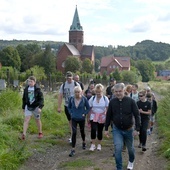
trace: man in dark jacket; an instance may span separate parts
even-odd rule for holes
[[[133,143],[134,143],[133,134],[134,136],[133,122],[133,118],[135,118],[135,132],[140,130],[140,117],[139,113],[138,108],[135,102],[132,98],[125,96],[124,97],[125,86],[123,83],[119,83],[114,86],[114,92],[115,98],[112,99],[109,104],[108,110],[106,116],[105,131],[105,135],[108,136],[108,128],[111,122],[113,122],[113,128],[112,132],[114,137],[113,137],[115,153],[115,158],[117,170],[122,170],[122,152],[124,141],[128,150],[129,158],[129,162],[127,168],[128,169],[133,169],[133,165],[135,157],[135,153]],[[136,135],[139,133],[135,133]]]
[[[43,93],[42,93],[40,88],[36,86],[36,78],[34,76],[30,76],[27,81],[28,81],[28,85],[24,90],[22,101],[22,108],[24,112],[25,116],[23,128],[23,133],[21,139],[25,141],[27,129],[32,115],[33,115],[36,121],[37,126],[39,131],[38,138],[42,138],[43,137],[42,130],[42,124],[40,118],[41,111],[44,105],[44,100]]]
[[[110,101],[114,96],[112,93],[112,89],[116,83],[116,80],[113,78],[110,79],[110,84],[109,85],[106,89],[106,96],[107,96]]]

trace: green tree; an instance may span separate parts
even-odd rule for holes
[[[79,58],[74,56],[71,56],[67,57],[67,58],[65,62],[65,72],[70,71],[75,73],[76,72],[81,70],[82,66],[81,62]]]
[[[29,69],[35,65],[40,65],[41,59],[42,58],[36,58],[37,56],[39,57],[42,52],[40,46],[37,45],[39,44],[34,43],[33,44],[29,44],[25,45],[19,44],[16,48],[20,56],[21,60],[21,71],[23,72]]]
[[[16,69],[19,70],[20,70],[21,64],[21,60],[17,50],[13,47],[10,46],[5,48],[0,52],[0,60],[3,66],[11,66]]]
[[[99,72],[100,68],[100,60],[99,59],[95,59],[95,72]]]
[[[122,81],[127,83],[134,84],[132,83],[137,83],[138,81],[138,77],[136,73],[132,71],[129,71],[125,70],[121,72]]]
[[[102,75],[102,79],[105,80],[107,80],[107,72],[105,70]]]
[[[36,77],[37,81],[41,81],[41,80],[46,78],[46,76],[45,71],[43,67],[40,67],[36,65],[35,66],[30,68],[31,69],[26,70],[26,73],[25,77],[26,75],[25,79],[26,79],[33,73],[34,76]]]
[[[92,73],[93,69],[93,65],[91,63],[90,59],[86,58],[82,63],[82,72]]]
[[[36,59],[35,57],[35,59],[37,64],[40,66],[44,68],[46,74],[52,73],[56,71],[56,66],[55,57],[53,53],[52,54],[50,45],[46,45],[45,51],[42,53],[40,54],[39,52],[39,57],[37,58],[40,58],[39,63],[39,65],[38,62]]]
[[[113,77],[118,81],[122,80],[121,79],[121,75],[118,69],[116,68],[114,72],[112,73],[112,77]]]
[[[138,62],[137,60],[136,66],[140,73],[142,77],[142,81],[145,82],[147,82],[154,79],[154,75],[155,69],[154,65],[152,64],[150,60],[139,60]]]

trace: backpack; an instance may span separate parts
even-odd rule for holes
[[[103,96],[105,103],[106,106],[106,96],[104,94]],[[93,96],[93,100],[91,101],[94,101],[95,97],[96,96]]]
[[[62,89],[63,90],[63,94],[64,96],[64,91],[65,83],[64,81]],[[74,80],[74,85],[77,86],[76,80],[75,82]]]
[[[104,97],[103,95],[104,101],[106,101],[105,95]],[[91,101],[94,101],[95,97],[96,96],[93,96],[93,100]]]
[[[70,97],[69,101],[70,99],[72,104],[74,101],[74,97],[72,95],[71,98]],[[83,105],[85,105],[85,97],[83,96],[82,95]]]

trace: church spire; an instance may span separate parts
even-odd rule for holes
[[[83,27],[81,26],[78,13],[77,6],[76,4],[76,7],[73,20],[72,25],[70,27],[70,31],[83,31]]]

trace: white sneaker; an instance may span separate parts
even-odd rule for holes
[[[94,151],[96,148],[95,144],[91,144],[91,146],[89,150],[92,151]]]
[[[97,146],[97,150],[100,151],[101,151],[101,144],[98,144]]]
[[[130,162],[130,160],[127,167],[128,170],[133,170],[134,162]]]
[[[70,138],[68,139],[69,143],[72,143],[72,139]]]

